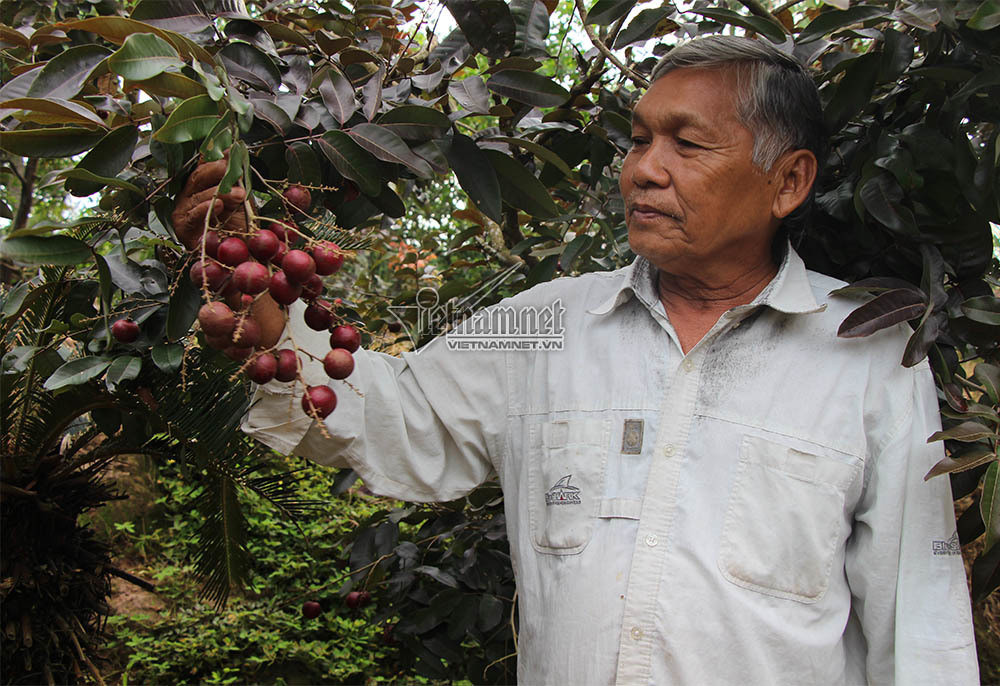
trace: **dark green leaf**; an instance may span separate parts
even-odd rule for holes
[[[574,237],[564,249],[559,260],[559,267],[564,272],[569,272],[572,268],[572,266],[578,255],[589,247],[592,241],[591,235],[581,234]]]
[[[318,185],[322,180],[322,171],[318,157],[310,145],[305,142],[299,141],[290,144],[285,151],[285,159],[288,166],[288,181],[292,183],[300,183],[310,185]]]
[[[380,160],[403,165],[409,168],[419,176],[427,178],[432,176],[433,172],[430,166],[425,160],[414,154],[402,139],[394,133],[377,124],[361,123],[346,131],[358,144]]]
[[[88,44],[69,48],[50,60],[41,71],[28,90],[27,96],[34,98],[56,98],[71,100],[88,84],[90,77],[98,71],[106,68],[103,64],[112,51],[95,44]]]
[[[108,64],[112,71],[127,79],[134,81],[144,81],[170,69],[178,69],[184,65],[177,52],[170,43],[151,33],[141,33],[128,36],[121,48],[108,58]]]
[[[160,129],[152,135],[155,140],[165,143],[180,143],[188,141],[201,139],[211,132],[220,117],[217,103],[212,100],[208,94],[193,97],[185,100],[177,106]]]
[[[358,109],[354,89],[349,80],[336,69],[330,69],[327,74],[327,78],[323,79],[318,88],[320,94],[328,110],[340,124],[344,124],[353,114]]]
[[[528,150],[535,154],[542,161],[550,163],[561,171],[564,175],[570,175],[571,171],[568,165],[554,152],[549,149],[530,140],[521,138],[504,136],[495,136],[484,139],[491,142],[495,141],[502,142]]]
[[[854,59],[837,85],[834,94],[823,113],[830,131],[837,131],[867,106],[871,101],[880,66],[879,55],[870,52]]]
[[[501,0],[445,0],[446,5],[474,51],[482,53],[491,58],[499,58],[504,56],[513,48],[516,34],[515,23],[507,4]]]
[[[941,440],[955,440],[965,442],[975,442],[987,438],[997,438],[997,434],[979,422],[973,421],[966,421],[956,426],[946,430],[935,432],[932,436],[928,438],[928,443]]]
[[[974,372],[974,376],[986,390],[989,397],[995,405],[1000,403],[1000,367],[986,362],[981,362],[976,365]]]
[[[205,137],[200,148],[200,152],[206,162],[222,160],[227,150],[231,147],[233,140],[233,129],[232,125],[233,115],[232,111],[227,111],[223,116],[219,118],[213,128]]]
[[[15,155],[33,158],[62,158],[69,157],[89,149],[99,141],[104,134],[104,131],[74,126],[28,129],[18,129],[0,133],[0,148]]]
[[[1000,469],[1000,463],[993,462],[988,469],[983,481],[983,490],[980,503],[980,510],[984,524],[986,525],[984,550],[989,550],[1000,538],[1000,477],[998,473]]]
[[[446,75],[450,75],[460,68],[473,53],[473,49],[470,45],[461,29],[455,29],[431,51],[427,59],[428,63],[432,64],[436,61],[440,61],[442,68]]]
[[[558,266],[558,255],[549,255],[541,260],[531,268],[526,277],[525,282],[526,287],[530,287],[537,284],[549,281],[552,279]]]
[[[981,323],[996,326],[1000,326],[1000,299],[992,296],[977,296],[964,301],[961,306],[962,312],[971,320]]]
[[[55,236],[25,236],[9,238],[0,241],[0,256],[25,264],[48,264],[72,266],[88,261],[92,255],[90,247],[84,242],[69,236],[57,235]]]
[[[500,183],[501,194],[505,202],[539,219],[550,219],[559,215],[560,211],[553,201],[547,189],[519,162],[508,155],[495,150],[484,150],[497,174],[497,178]]]
[[[424,141],[443,137],[451,126],[451,122],[445,114],[432,108],[414,105],[404,105],[393,109],[383,114],[378,118],[377,123],[386,129],[407,140]]]
[[[981,31],[986,31],[994,28],[1000,25],[1000,0],[984,0],[967,23],[968,28]]]
[[[498,625],[503,618],[503,602],[495,596],[486,594],[482,596],[480,600],[478,626],[481,631],[485,632],[489,631]]]
[[[851,25],[878,18],[888,18],[889,14],[886,8],[867,5],[857,5],[845,10],[828,10],[819,15],[806,27],[800,33],[797,39],[798,44],[805,43],[819,38],[838,29]]]
[[[891,290],[881,294],[869,302],[851,312],[838,329],[838,336],[845,338],[866,336],[880,330],[921,316],[927,308],[924,294],[916,288]]]
[[[229,43],[220,51],[219,56],[225,65],[229,75],[244,81],[257,88],[271,92],[276,91],[281,82],[281,74],[274,62],[267,54],[258,48],[247,43],[235,41]]]
[[[915,228],[915,222],[911,212],[900,204],[903,194],[900,188],[892,178],[886,174],[881,173],[868,181],[861,189],[860,196],[865,208],[880,223],[898,233],[912,233]]]
[[[595,24],[604,26],[609,25],[628,13],[636,4],[635,0],[598,0],[591,7],[586,16],[586,23],[591,24]]]
[[[169,344],[161,343],[156,345],[152,348],[151,355],[154,364],[162,371],[168,373],[176,371],[180,368],[184,354],[184,349],[183,345],[177,344]]]
[[[106,128],[105,124],[94,111],[76,102],[51,97],[47,98],[29,98],[25,97],[2,101],[0,107],[5,110],[21,110],[25,112],[17,116],[20,120],[44,124],[60,124],[94,126]]]
[[[114,391],[117,386],[124,381],[137,378],[142,369],[142,362],[141,358],[128,355],[116,357],[109,367],[105,380],[109,390]]]
[[[88,154],[76,165],[75,169],[88,171],[99,177],[113,178],[129,164],[138,141],[139,130],[133,124],[118,127],[106,134]],[[77,179],[67,179],[66,188],[75,196],[82,197],[95,193],[107,184],[99,182],[93,182]]]
[[[752,15],[748,16],[726,9],[715,8],[711,9],[694,9],[693,12],[700,14],[721,23],[734,25],[761,34],[774,43],[783,43],[788,37],[783,27],[778,23],[766,18]]]
[[[379,169],[375,159],[346,133],[342,131],[328,131],[317,142],[320,148],[341,175],[355,182],[363,193],[370,196],[377,196],[381,189]]]
[[[567,90],[549,78],[537,73],[517,70],[508,69],[494,74],[486,83],[487,89],[501,96],[538,107],[553,107],[563,104],[570,96]]]
[[[427,576],[444,585],[453,588],[458,588],[458,583],[452,575],[437,568],[432,566],[424,566],[415,567],[413,571]]]
[[[43,386],[47,390],[55,390],[69,386],[86,383],[100,374],[111,364],[112,359],[103,357],[84,357],[68,361],[57,369],[52,375],[47,378]]]
[[[925,481],[942,474],[968,470],[995,459],[997,455],[987,446],[975,446],[956,455],[947,456],[937,463],[924,477]]]
[[[446,155],[460,185],[480,211],[495,222],[500,222],[502,217],[501,191],[497,175],[484,151],[478,147],[472,139],[456,133],[446,151]]]
[[[238,184],[244,180],[244,172],[249,163],[248,151],[246,145],[243,141],[238,141],[232,146],[226,172],[219,184],[219,194],[226,194],[230,192],[233,186]]]
[[[541,0],[510,0],[510,11],[516,25],[517,31],[514,46],[513,54],[531,57],[537,56],[542,57],[547,54],[545,40],[549,33],[549,18],[547,9]]]
[[[613,47],[619,49],[636,42],[648,40],[657,32],[657,27],[673,13],[673,7],[660,7],[643,10],[619,33]]]
[[[177,285],[170,297],[167,315],[166,332],[169,340],[178,340],[187,335],[196,318],[202,303],[200,290],[194,285],[190,278],[183,277],[178,280]]]
[[[450,81],[448,88],[449,95],[457,101],[460,106],[471,113],[488,113],[490,109],[489,93],[481,76],[471,75],[459,81]]]

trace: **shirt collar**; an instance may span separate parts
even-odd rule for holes
[[[819,305],[814,296],[803,261],[791,245],[787,243],[783,259],[777,274],[752,303],[733,309],[748,310],[765,305],[785,314],[804,314],[820,312],[826,309],[826,305]],[[587,312],[596,315],[609,314],[634,296],[650,309],[656,307],[659,300],[657,289],[657,270],[645,257],[637,256],[633,262],[622,270],[623,277],[616,289],[599,305]]]

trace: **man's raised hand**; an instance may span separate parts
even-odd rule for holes
[[[247,221],[243,205],[247,195],[242,187],[233,187],[228,194],[217,194],[218,186],[225,174],[229,163],[227,158],[217,161],[200,164],[190,176],[183,190],[179,195],[171,218],[176,234],[187,249],[192,250],[199,246],[199,241],[205,228],[206,215],[211,213],[210,222],[232,231],[242,232],[246,230]]]

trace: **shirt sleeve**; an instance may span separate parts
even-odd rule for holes
[[[337,394],[337,408],[324,420],[325,434],[319,423],[305,415],[301,407],[302,385],[273,381],[258,387],[241,427],[245,432],[280,452],[300,455],[323,465],[354,468],[374,493],[410,501],[445,501],[461,497],[486,480],[499,466],[500,447],[506,424],[508,379],[505,354],[500,351],[449,350],[445,336],[440,336],[419,351],[396,356],[360,349],[354,353],[355,369],[344,382],[328,379],[320,362],[303,355],[303,376],[309,385],[328,384]],[[302,304],[294,304],[279,348],[289,346],[290,340],[321,360],[329,349],[327,332],[313,332],[301,322]]]
[[[893,385],[893,393],[912,393],[913,401],[907,413],[888,431],[882,445],[874,445],[872,465],[866,471],[866,485],[855,513],[853,533],[847,547],[846,572],[852,592],[852,606],[860,622],[867,647],[867,676],[869,684],[939,684],[970,685],[979,683],[976,651],[967,582],[957,536],[950,481],[943,475],[924,482],[924,476],[944,455],[942,442],[928,444],[925,439],[940,428],[940,418],[932,376],[926,362],[911,370],[903,370],[911,382]]]

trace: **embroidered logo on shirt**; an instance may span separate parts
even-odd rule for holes
[[[644,419],[625,419],[624,426],[621,453],[626,454],[640,454],[642,448],[644,424]]]
[[[546,505],[562,505],[581,504],[580,489],[569,484],[572,475],[566,475],[560,479],[546,492],[545,497]]]
[[[961,555],[961,549],[957,531],[949,540],[936,540],[932,542],[933,555]]]

